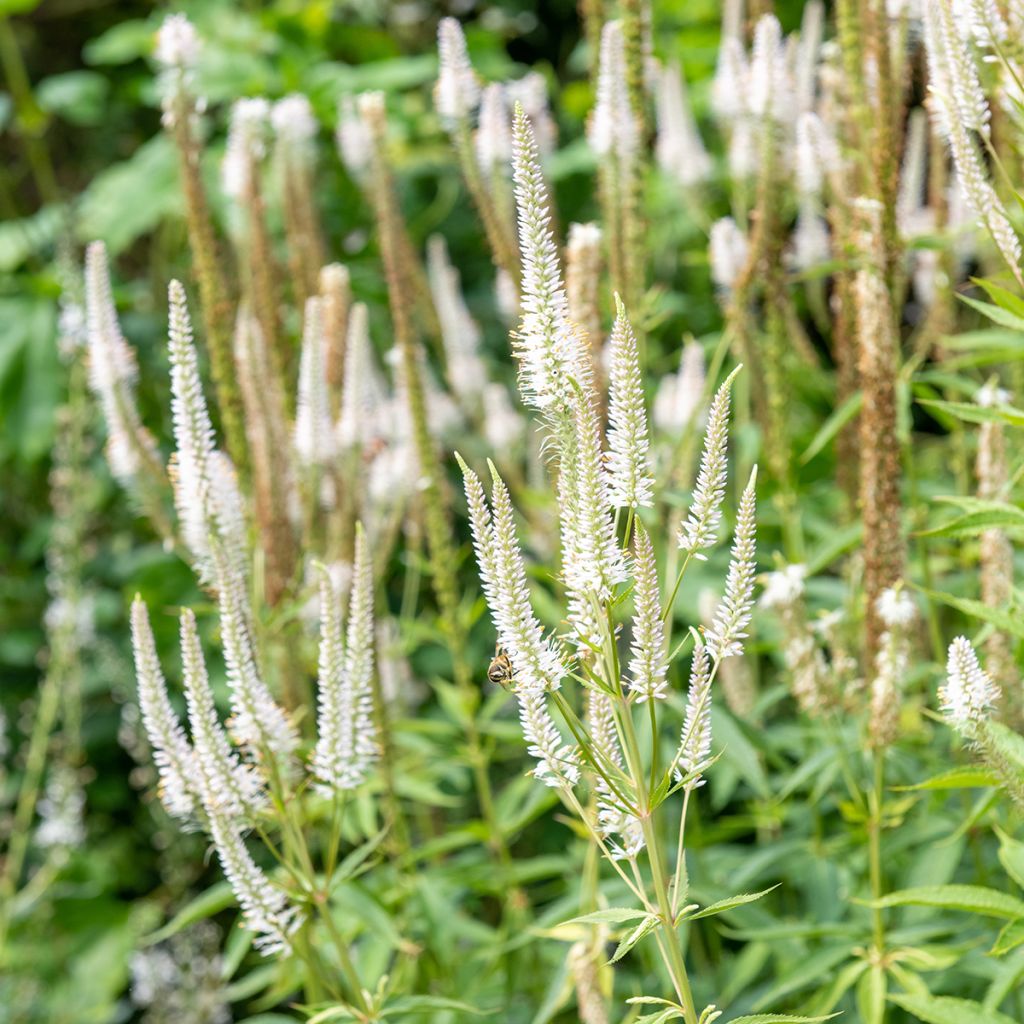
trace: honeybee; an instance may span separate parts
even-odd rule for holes
[[[510,658],[506,651],[501,647],[500,643],[496,643],[495,654],[490,663],[487,673],[488,680],[494,684],[499,685],[505,689],[511,689],[514,675],[514,669]]]

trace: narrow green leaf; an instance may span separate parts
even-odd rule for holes
[[[1024,944],[1024,921],[1016,920],[1007,923],[1001,930],[990,951],[991,956],[1002,956]]]
[[[648,915],[636,928],[619,943],[608,963],[615,964],[624,956],[643,938],[654,930],[659,924],[659,919],[653,915]]]
[[[889,1000],[915,1016],[926,1024],[1014,1024],[1011,1018],[995,1010],[987,1010],[980,1004],[974,1001],[950,997],[940,997],[904,994],[890,995]]]
[[[624,908],[606,908],[606,909],[593,912],[562,922],[566,924],[609,923],[621,923],[648,917],[648,913],[644,910]]]
[[[1024,300],[1007,289],[988,279],[972,277],[971,282],[982,288],[996,305],[1019,318],[1024,323]]]
[[[892,787],[893,791],[945,790],[967,788],[980,788],[998,785],[998,778],[990,771],[980,767],[969,766],[949,770],[934,776],[927,780],[913,785]]]
[[[956,597],[948,593],[920,588],[916,588],[924,595],[948,606],[955,608],[970,617],[989,622],[1001,630],[1024,639],[1024,618],[999,608],[990,607],[977,600]]]
[[[814,1024],[836,1018],[841,1015],[837,1013],[821,1016],[797,1016],[767,1013],[744,1016],[732,1019],[728,1024]]]
[[[1024,843],[1006,834],[1002,830],[998,830],[1000,845],[998,856],[1003,867],[1016,884],[1024,889]]]
[[[1024,318],[998,305],[988,303],[962,295],[958,297],[967,305],[976,310],[993,322],[1005,327],[1015,330],[1024,331]]]
[[[414,1013],[432,1009],[443,1010],[453,1010],[477,1016],[483,1016],[496,1011],[489,1010],[485,1011],[464,1002],[444,997],[428,995],[413,995],[399,998],[387,1004],[381,1012],[379,1016],[383,1018],[402,1013]]]
[[[1024,917],[1024,901],[995,889],[980,886],[952,884],[953,885],[920,887],[897,891],[870,903],[874,907],[923,906],[963,911],[1012,920]]]
[[[212,916],[233,905],[234,898],[231,888],[225,880],[217,883],[189,903],[164,926],[141,941],[145,945],[156,944],[178,933],[194,923]]]
[[[998,529],[1010,531],[1019,531],[1024,529],[1024,510],[1009,504],[993,502],[991,508],[968,513],[941,525],[927,530],[918,531],[917,536],[931,537],[977,535],[989,529]]]
[[[863,393],[859,391],[846,399],[826,420],[799,459],[801,465],[809,462],[833,440],[846,424],[856,417],[863,405]]]
[[[736,895],[716,902],[693,914],[685,915],[684,919],[690,921],[711,916],[722,913],[739,906],[753,903],[779,886],[775,885],[759,892]]]
[[[1007,405],[984,407],[970,402],[955,402],[932,399],[918,399],[918,403],[931,409],[938,410],[961,420],[974,423],[984,423],[989,422],[1002,423],[1014,426],[1024,426],[1024,411]]]

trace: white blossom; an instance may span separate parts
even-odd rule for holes
[[[981,667],[973,647],[966,637],[960,636],[951,643],[948,650],[947,673],[946,684],[939,689],[940,707],[955,728],[966,735],[972,735],[978,724],[988,718],[992,710],[1000,700],[999,687]]]
[[[660,599],[660,590],[653,546],[645,528],[637,520],[635,541],[634,582],[634,610],[629,685],[639,704],[651,699],[662,700],[667,697],[667,679],[668,659]]]
[[[731,217],[723,217],[712,225],[709,238],[709,256],[712,280],[718,288],[727,293],[731,290],[746,265],[748,253],[748,242],[745,234]]]
[[[498,168],[507,168],[512,158],[512,144],[510,110],[505,87],[499,83],[491,83],[484,88],[481,98],[477,131],[474,137],[477,161],[481,170],[486,174],[490,174]]]
[[[252,183],[249,176],[265,154],[265,133],[270,110],[269,102],[262,97],[239,99],[232,105],[229,129],[225,152],[221,167],[221,180],[224,193],[235,199],[243,199]]]
[[[697,773],[710,758],[712,741],[711,715],[712,699],[711,687],[712,679],[710,662],[707,649],[704,644],[696,643],[693,653],[688,688],[686,711],[680,739],[675,776],[678,782],[692,773]],[[686,783],[687,789],[694,789],[705,784],[701,774],[696,774]]]
[[[679,64],[671,64],[660,71],[657,81],[656,106],[658,131],[656,145],[656,158],[662,170],[673,177],[684,187],[691,187],[709,178],[714,167],[701,138],[690,106]]]
[[[695,341],[689,341],[682,348],[678,372],[664,376],[659,384],[653,408],[653,421],[657,428],[671,438],[677,437],[693,420],[699,409],[705,385],[705,368],[703,347]]]
[[[335,456],[335,433],[331,417],[326,365],[327,347],[323,324],[323,300],[317,296],[306,300],[299,372],[294,433],[294,443],[299,464],[306,467],[328,467]]]
[[[434,92],[434,102],[439,115],[446,123],[451,124],[471,116],[475,111],[480,99],[480,87],[469,57],[465,39],[461,26],[455,18],[447,17],[440,20],[438,27],[438,44],[440,71]]]
[[[619,161],[625,163],[635,159],[639,143],[639,126],[633,111],[628,90],[624,40],[621,22],[614,20],[605,23],[602,31],[595,105],[588,124],[587,135],[589,144],[598,156],[613,155]]]

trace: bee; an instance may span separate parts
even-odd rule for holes
[[[510,658],[506,651],[501,647],[500,643],[496,643],[495,654],[490,663],[487,673],[488,680],[494,684],[499,685],[505,689],[511,689],[514,675],[514,669]]]

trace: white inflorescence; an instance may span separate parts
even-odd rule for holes
[[[230,461],[215,449],[214,434],[204,397],[183,286],[173,280],[169,287],[169,352],[171,368],[172,414],[176,447],[174,468],[175,500],[185,542],[193,554],[200,577],[205,584],[215,580],[212,547],[218,545],[233,571],[247,578],[248,550],[243,509]]]
[[[660,599],[660,591],[654,550],[646,530],[638,520],[636,528],[634,572],[634,612],[629,687],[636,694],[638,703],[666,698],[668,661]]]
[[[693,652],[684,722],[681,733],[679,753],[677,760],[676,779],[681,780],[692,773],[697,773],[710,757],[712,740],[711,719],[712,696],[711,691],[712,678],[710,662],[706,646],[698,643]],[[696,774],[686,784],[691,790],[704,784],[702,775]]]
[[[242,910],[246,927],[257,935],[255,945],[265,956],[288,955],[291,950],[290,937],[302,923],[303,918],[299,908],[289,905],[286,894],[276,887],[253,860],[234,821],[215,808],[209,812],[210,831],[223,871]]]
[[[666,375],[659,385],[653,408],[653,421],[657,428],[671,438],[678,437],[694,418],[700,406],[705,384],[705,365],[703,347],[693,340],[684,345],[680,358],[680,367],[676,373]]]
[[[707,179],[712,173],[713,165],[701,138],[689,103],[682,74],[677,64],[671,64],[660,71],[657,81],[657,127],[656,156],[659,165],[664,172],[674,177],[683,187],[691,187]]]
[[[650,465],[647,420],[636,338],[620,301],[611,337],[611,367],[609,388],[608,487],[610,502],[613,507],[650,507],[653,503],[654,480]]]
[[[306,301],[299,372],[294,433],[294,443],[299,464],[306,467],[325,467],[330,465],[336,453],[334,425],[331,418],[326,363],[327,349],[323,326],[323,299],[312,296]]]
[[[309,100],[305,95],[294,93],[277,100],[270,113],[271,124],[278,143],[287,147],[289,156],[304,160],[309,159],[313,152],[313,143],[318,132],[319,126]]]
[[[322,570],[320,594],[321,634],[319,660],[317,728],[318,740],[313,756],[312,768],[324,791],[355,789],[362,783],[378,753],[373,713],[374,633],[372,564],[365,535],[361,529],[357,533],[351,593],[349,598],[347,635],[343,641],[340,594],[327,569]]]
[[[787,58],[785,41],[777,17],[768,13],[760,18],[755,26],[747,86],[749,112],[755,116],[769,119],[779,123],[787,123],[795,113],[795,87]]]
[[[475,136],[475,149],[478,164],[483,172],[490,174],[497,168],[506,168],[512,158],[512,144],[510,111],[505,87],[499,83],[490,83],[483,91],[481,98],[477,130]]]
[[[198,635],[194,614],[187,608],[181,613],[180,630],[183,676],[196,769],[192,782],[198,787],[202,803],[207,812],[242,820],[265,802],[261,781],[252,767],[242,764],[224,732],[217,714]]]
[[[576,346],[568,316],[568,305],[560,268],[557,248],[550,224],[549,204],[534,133],[522,107],[517,105],[513,121],[514,176],[520,250],[522,254],[522,317],[519,329],[513,340],[513,351],[520,364],[520,386],[524,402],[541,410],[568,404],[572,389],[569,382],[576,368]]]
[[[624,39],[621,22],[612,20],[605,23],[602,31],[595,105],[588,125],[587,136],[591,148],[600,156],[613,155],[619,162],[628,162],[635,158],[639,144],[639,127],[631,105],[628,89]]]
[[[336,141],[340,157],[348,172],[358,181],[364,180],[371,166],[373,149],[371,130],[357,108],[355,99],[350,96],[343,96],[339,102]]]
[[[363,303],[355,303],[350,313],[347,332],[344,383],[336,434],[341,448],[364,447],[375,438],[384,434],[381,413],[386,403],[385,386],[377,366],[369,332],[367,306]]]
[[[131,607],[131,634],[139,702],[142,718],[160,780],[159,797],[170,816],[187,821],[195,819],[201,797],[196,784],[197,758],[169,701],[165,679],[157,656],[146,605],[137,595]]]
[[[508,99],[513,108],[517,104],[521,105],[533,131],[539,153],[547,156],[554,150],[557,140],[557,127],[549,109],[547,84],[543,75],[537,71],[530,71],[520,79],[505,83]]]
[[[221,167],[221,180],[224,194],[236,199],[243,199],[252,184],[251,176],[255,167],[265,154],[265,133],[271,105],[262,97],[239,99],[232,105],[229,130],[224,157]]]
[[[157,459],[156,447],[150,435],[142,428],[136,404],[134,387],[138,372],[134,350],[127,343],[121,333],[111,291],[106,248],[102,242],[92,242],[87,249],[85,277],[89,386],[101,405],[108,432],[107,457],[114,477],[129,486],[142,471],[144,458]]]
[[[747,237],[731,217],[723,217],[712,225],[709,238],[709,257],[712,281],[718,288],[727,293],[732,289],[746,265],[749,248]]]
[[[699,559],[707,558],[700,552],[717,544],[717,533],[722,514],[721,507],[724,497],[727,475],[728,421],[732,375],[718,389],[711,406],[693,500],[688,516],[678,535],[678,546]]]
[[[173,14],[166,17],[157,33],[154,55],[157,61],[165,68],[188,68],[194,66],[198,58],[200,50],[200,41],[194,26],[184,14]]]
[[[971,735],[979,723],[988,718],[993,707],[1000,701],[999,687],[981,667],[973,647],[966,637],[960,636],[951,643],[948,650],[947,673],[946,684],[939,689],[941,709],[955,728],[965,735]]]
[[[435,87],[434,100],[437,111],[442,120],[450,124],[458,122],[472,115],[478,105],[480,97],[480,87],[469,57],[465,39],[461,26],[455,18],[447,17],[441,20],[438,27],[438,47],[440,66],[440,73]]]
[[[438,319],[444,348],[447,373],[453,391],[463,401],[475,406],[486,383],[486,373],[479,351],[481,337],[479,328],[470,313],[462,293],[458,271],[451,263],[444,237],[435,234],[428,242],[427,267],[430,289]]]
[[[754,579],[756,567],[756,533],[755,500],[756,466],[755,466],[740,501],[730,563],[724,595],[711,627],[706,632],[706,644],[709,652],[716,661],[742,654],[746,628],[750,622],[753,603]]]

